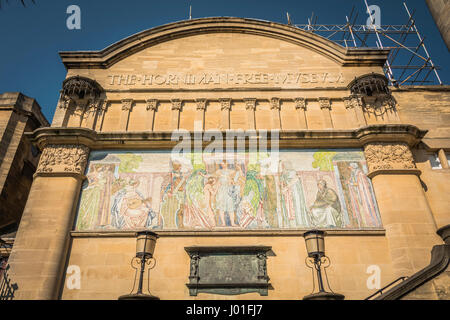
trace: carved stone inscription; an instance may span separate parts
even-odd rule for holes
[[[288,73],[216,73],[191,74],[127,74],[109,75],[109,85],[132,86],[151,86],[174,85],[266,85],[295,84],[336,83],[344,83],[343,73],[331,73],[327,72],[309,73],[296,72]]]
[[[189,282],[187,285],[190,290],[190,296],[196,296],[199,292],[229,295],[241,294],[251,292],[257,292],[264,296],[268,294],[267,290],[269,286],[267,272],[267,253],[272,248],[263,246],[256,246],[252,247],[186,247],[185,249],[191,258]]]

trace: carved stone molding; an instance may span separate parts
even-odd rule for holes
[[[357,94],[365,96],[371,96],[374,94],[381,93],[390,94],[388,84],[388,80],[385,76],[381,74],[372,73],[370,74],[366,74],[354,79],[348,86],[352,94]]]
[[[197,110],[204,111],[206,110],[206,106],[207,100],[203,98],[198,99],[194,100],[196,101],[196,106]]]
[[[320,97],[318,100],[319,100],[320,108],[323,109],[331,109],[331,103],[329,98]]]
[[[178,99],[173,99],[171,100],[172,106],[172,108],[170,109],[174,110],[181,111],[182,105],[182,101]]]
[[[100,99],[96,100],[93,100],[89,101],[85,108],[83,116],[84,118],[88,118],[91,115],[95,115],[100,109],[100,111],[104,109],[103,108],[104,100]]]
[[[278,98],[271,98],[270,100],[271,110],[276,109],[280,110],[281,108],[280,99]]]
[[[350,101],[352,108],[355,108],[362,107],[362,101],[360,97],[356,95],[352,95],[351,97],[350,95]]]
[[[67,97],[61,94],[60,98],[58,102],[58,108],[63,109],[68,109],[70,104],[70,99]]]
[[[348,109],[353,109],[355,106],[352,104],[351,97],[344,97],[343,99],[345,108]]]
[[[371,113],[377,116],[381,116],[389,110],[395,110],[396,106],[396,100],[392,95],[383,93],[378,93],[380,94],[375,94],[371,96],[364,96],[361,98],[364,103],[363,104],[364,112]]]
[[[221,105],[221,110],[230,110],[231,108],[231,99],[227,98],[221,98],[223,99],[219,99],[219,101]]]
[[[58,107],[62,109],[68,109],[72,102],[78,112],[84,113],[84,111],[88,109],[92,106],[99,107],[100,97],[103,90],[97,82],[91,79],[85,77],[77,76],[67,78],[63,83],[60,98],[58,103]]]
[[[380,170],[393,170],[397,171],[402,170],[412,170],[416,169],[412,153],[406,143],[387,143],[382,142],[378,143],[370,143],[364,146],[364,151],[370,173]]]
[[[301,109],[306,110],[306,102],[305,98],[296,98],[295,101],[295,108],[297,109]]]
[[[244,102],[246,106],[247,111],[248,110],[255,110],[256,108],[256,99],[254,98],[247,98],[243,100],[245,101]]]
[[[120,101],[122,102],[122,110],[126,111],[130,111],[132,107],[133,103],[133,99],[124,99]]]
[[[36,173],[67,173],[84,174],[89,154],[89,147],[82,145],[47,145],[43,151],[39,163]]]
[[[157,111],[158,101],[157,99],[150,99],[146,100],[146,110]]]

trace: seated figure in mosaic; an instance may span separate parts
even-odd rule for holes
[[[322,179],[317,182],[318,189],[316,197],[314,204],[310,207],[310,216],[312,225],[316,227],[341,227],[341,207],[339,199],[337,193],[332,189],[327,186],[327,182]]]

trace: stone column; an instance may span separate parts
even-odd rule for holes
[[[47,145],[43,151],[29,195],[9,261],[11,280],[19,286],[16,295],[16,299],[37,299],[41,300],[58,299],[62,284],[69,245],[70,234],[74,221],[75,210],[78,202],[80,190],[89,153],[89,148],[83,145]]]
[[[171,129],[174,130],[179,130],[180,114],[182,106],[182,101],[178,99],[174,99],[170,101],[172,102],[172,108]]]
[[[248,122],[248,129],[256,129],[256,121],[255,117],[256,103],[256,99],[254,98],[248,98],[243,100],[246,106]]]
[[[416,167],[412,154],[407,144],[399,142],[395,143],[373,142],[365,145],[364,151],[369,171],[368,175],[372,180],[373,186],[377,201],[383,225],[386,230],[386,235],[389,245],[395,277],[409,276],[423,268],[429,264],[431,248],[435,245],[443,243],[436,234],[436,226],[419,178],[420,172]],[[386,282],[395,279],[385,279]]]
[[[353,96],[350,96],[350,102],[353,109],[354,107],[356,118],[356,127],[358,128],[367,125],[367,121],[364,115],[364,112],[362,108],[362,103],[361,98],[355,95],[351,95]]]
[[[280,114],[281,106],[280,99],[278,98],[272,98],[270,101],[271,108],[272,114],[272,129],[282,129],[281,118]]]
[[[197,126],[202,129],[200,130],[205,130],[205,116],[206,106],[207,100],[203,98],[199,98],[201,99],[196,99],[196,106],[195,123],[197,123],[201,124],[201,126]],[[194,126],[195,127],[196,129],[196,126]]]
[[[308,129],[308,127],[306,113],[307,108],[306,104],[306,100],[303,98],[296,98],[295,101],[295,107],[298,113],[299,125],[299,129]]]
[[[95,100],[89,102],[84,115],[83,118],[84,118],[82,127],[85,127],[90,129],[95,130],[98,120],[98,119],[101,114],[102,107],[103,103],[103,100]]]
[[[154,128],[155,113],[157,112],[158,99],[149,99],[147,100],[146,100],[147,120],[148,125],[149,123],[149,128],[152,132]]]
[[[221,107],[221,115],[220,128],[218,129],[223,130],[230,129],[230,117],[231,103],[231,99],[227,98],[222,98],[224,99],[219,99],[219,100]]]
[[[127,131],[128,129],[128,125],[130,113],[133,105],[133,99],[126,99],[122,100],[122,110],[120,118],[120,130],[123,131]]]
[[[330,129],[334,128],[333,127],[333,125],[331,115],[331,104],[330,99],[326,98],[319,98],[319,103],[324,117],[325,127],[325,128]]]

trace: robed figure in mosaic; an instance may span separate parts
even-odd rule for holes
[[[380,225],[379,219],[377,213],[369,180],[356,162],[351,162],[349,166],[350,172],[350,176],[348,182],[350,197],[350,203],[352,212],[359,213],[358,223],[359,227],[366,227]]]
[[[294,170],[290,161],[283,161],[281,164],[281,174],[280,179],[283,216],[284,227],[308,227],[309,225],[305,197],[301,180],[296,171]]]
[[[183,228],[185,224],[183,224],[185,204],[185,191],[186,177],[182,170],[182,164],[175,161],[171,161],[171,165],[172,169],[169,178],[169,180],[163,192],[162,199],[161,214],[162,224],[165,229],[170,229]]]

